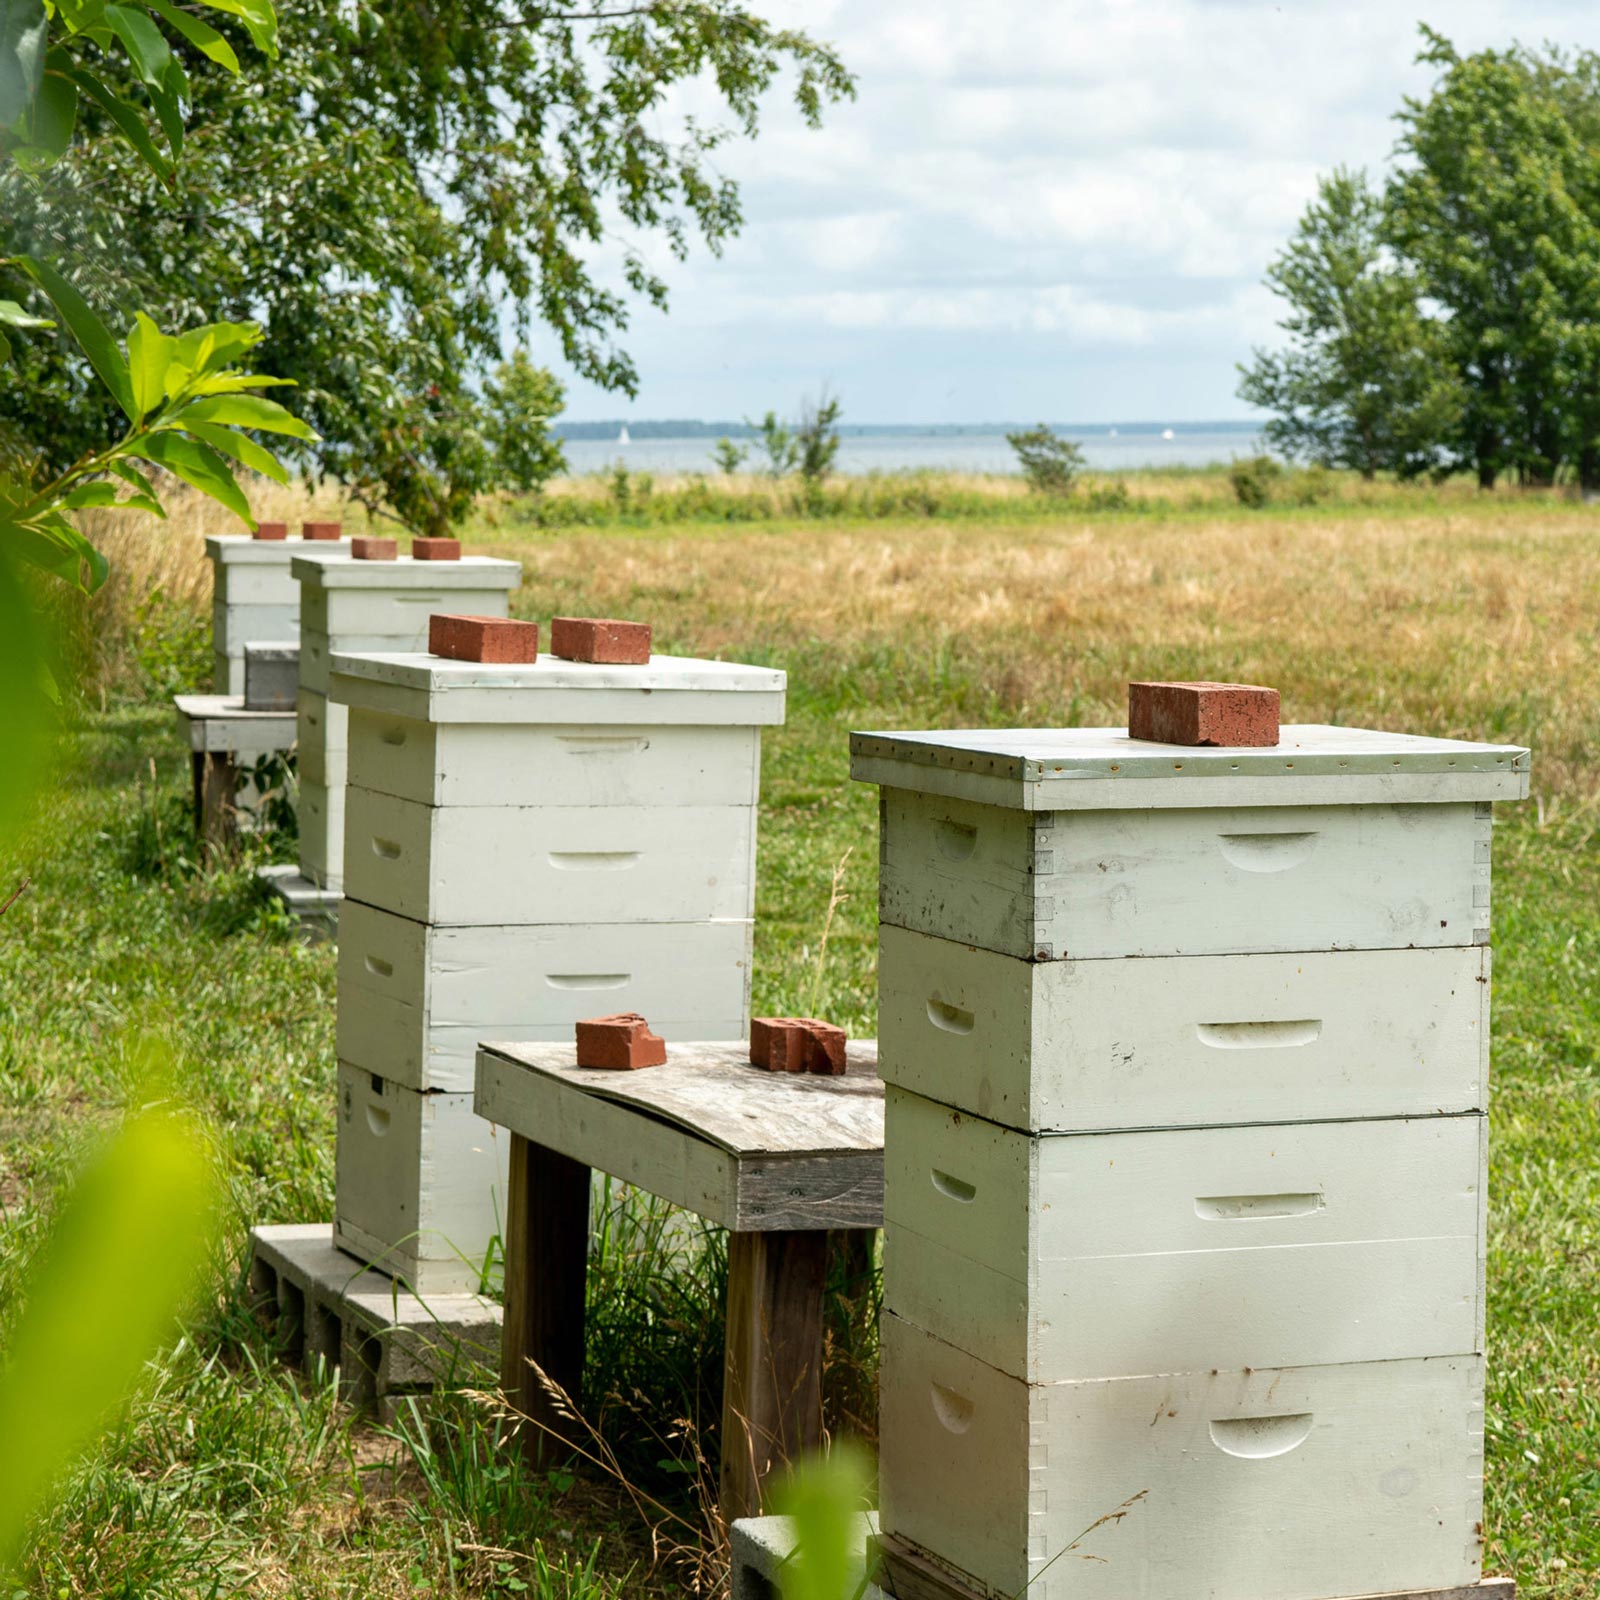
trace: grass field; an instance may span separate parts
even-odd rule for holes
[[[864,1032],[874,1028],[875,793],[847,781],[846,735],[851,728],[1118,722],[1129,677],[1225,677],[1279,685],[1287,717],[1520,742],[1534,748],[1534,800],[1502,811],[1496,834],[1487,1524],[1490,1569],[1515,1573],[1528,1600],[1587,1600],[1600,1587],[1600,669],[1600,514],[1556,498],[1340,487],[1321,504],[1245,513],[1203,473],[1135,487],[1143,510],[1042,515],[1007,490],[987,512],[955,518],[648,522],[540,532],[503,507],[467,532],[471,547],[524,560],[515,612],[629,615],[654,621],[659,649],[766,661],[789,671],[789,722],[765,741],[755,997],[757,1011],[814,1010]],[[687,1438],[643,1439],[629,1386],[670,1380],[669,1418],[715,1415],[717,1246],[674,1266],[624,1238],[606,1260],[612,1317],[590,1382],[619,1398],[606,1420],[633,1477],[683,1516],[659,1535],[679,1553],[657,1562],[635,1502],[605,1477],[530,1481],[496,1444],[493,1405],[464,1396],[383,1432],[340,1409],[329,1386],[289,1377],[240,1305],[240,1246],[247,1224],[330,1215],[333,1143],[332,954],[297,944],[253,891],[248,864],[202,871],[185,827],[186,766],[164,697],[206,663],[207,598],[193,527],[115,536],[124,575],[89,626],[68,626],[67,655],[91,690],[36,830],[0,858],[0,901],[23,872],[32,885],[0,923],[0,1306],[7,1305],[52,1204],[90,1135],[126,1102],[142,1034],[165,1040],[181,1087],[209,1117],[234,1200],[233,1222],[187,1336],[46,1526],[21,1591],[31,1595],[594,1595],[703,1586],[690,1481]],[[842,1330],[830,1392],[836,1420],[860,1414],[871,1345],[851,1351]],[[834,884],[846,897],[820,945]]]

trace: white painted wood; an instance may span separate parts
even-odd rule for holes
[[[291,571],[305,593],[314,588],[345,591],[388,591],[408,587],[463,592],[477,590],[511,591],[521,580],[521,563],[501,558],[466,555],[455,561],[439,562],[418,561],[408,555],[393,561],[324,561],[315,554],[316,546],[304,546],[291,561]]]
[[[760,733],[757,727],[619,726],[433,723],[359,708],[349,714],[352,757],[364,788],[436,806],[551,805],[755,805],[760,791]]]
[[[287,557],[280,566],[229,564],[218,567],[214,573],[213,593],[214,601],[230,606],[253,604],[262,605],[298,605],[298,587],[290,574]]]
[[[488,582],[490,575],[477,568],[467,569],[476,575],[473,585],[440,581],[439,574],[454,563],[399,561],[381,564],[393,582],[382,586],[338,587],[308,581],[302,584],[301,613],[303,624],[338,641],[346,635],[378,635],[409,638],[415,642],[403,648],[426,650],[429,618],[434,613],[447,612],[500,617],[507,616],[509,585]]]
[[[339,661],[331,697],[355,707],[438,723],[512,723],[653,726],[676,723],[708,726],[777,724],[783,720],[785,675],[781,671],[719,661],[656,655],[647,664],[635,666],[573,663],[544,654],[533,664],[484,664],[443,660],[429,655],[371,651]]]
[[[1487,947],[1031,962],[882,924],[878,971],[884,1078],[902,1088],[1013,1127],[1052,1132],[1411,1115],[1482,1110],[1487,1104],[1490,954]]]
[[[301,777],[327,788],[344,786],[347,778],[348,756],[348,708],[327,701],[325,696],[301,687],[297,695],[298,771]]]
[[[1322,725],[1284,725],[1278,746],[1263,749],[1191,748],[1130,739],[1123,728],[952,730],[851,734],[852,777],[884,786],[1026,810],[1121,809],[1486,801],[1524,798],[1528,791],[1528,751],[1519,748]]]
[[[231,654],[221,648],[213,650],[213,670],[212,679],[214,692],[231,696],[242,696],[244,691],[244,667],[242,642],[237,651]]]
[[[250,642],[294,641],[299,637],[300,621],[298,606],[291,604],[248,604],[230,605],[214,600],[212,613],[214,649],[229,655],[242,655],[244,644]]]
[[[883,922],[1017,956],[1054,959],[1451,946],[1488,942],[1491,821],[1487,805],[1333,806],[1140,812],[1020,812],[889,789],[882,808],[880,915]]]
[[[488,1038],[571,1043],[579,1019],[622,1011],[638,1011],[667,1040],[745,1039],[748,1034],[751,922],[439,928],[421,924],[349,899],[340,918],[337,1036],[340,1059],[370,1068],[411,1087],[464,1091],[472,1089],[477,1041]]]
[[[173,697],[179,725],[191,752],[227,752],[246,760],[287,751],[293,744],[294,728],[293,713],[246,710],[241,696],[184,694]]]
[[[297,817],[299,833],[299,856],[302,872],[320,887],[327,889],[342,888],[343,870],[346,788],[328,787],[301,777],[298,787]]]
[[[342,1248],[408,1281],[419,1292],[476,1288],[491,1238],[498,1235],[504,1212],[509,1139],[474,1113],[469,1094],[420,1094],[341,1062],[338,1071],[338,1127],[335,1238]]]
[[[302,625],[300,636],[301,646],[300,685],[324,696],[330,696],[331,665],[334,655],[340,651],[364,652],[380,652],[415,648],[416,642],[414,633],[390,634],[345,634],[336,643],[326,634]]]
[[[1481,1349],[1485,1123],[1482,1115],[1033,1138],[891,1088],[886,1111],[885,1304],[893,1311],[1002,1371],[1037,1382],[1233,1367],[1310,1365],[1473,1353]]]
[[[213,598],[231,604],[270,604],[299,606],[299,587],[291,572],[291,561],[297,556],[316,551],[325,559],[350,558],[350,540],[307,542],[298,537],[281,541],[260,541],[240,536],[208,536],[205,541],[207,556],[213,570]]]
[[[1263,1368],[1032,1386],[1003,1374],[888,1313],[882,1319],[880,1488],[882,1528],[964,1573],[982,1594],[1038,1600],[1305,1600],[1453,1586],[1476,1581],[1481,1563],[1483,1368],[1481,1356],[1283,1369]],[[1131,1500],[1124,1518],[1099,1527],[1066,1555],[1086,1529]]]
[[[475,926],[518,923],[683,922],[750,918],[755,885],[750,868],[754,813],[750,807],[430,807],[372,792],[352,782],[347,789],[346,890],[353,899],[418,921]]]
[[[850,1070],[841,1077],[775,1075],[748,1064],[746,1043],[691,1043],[669,1049],[667,1064],[631,1073],[577,1069],[572,1046],[491,1043],[478,1051],[476,1105],[482,1115],[545,1146],[693,1211],[719,1226],[741,1231],[878,1227],[882,1220],[882,1086],[873,1069],[877,1052],[871,1041],[851,1041],[847,1047]]]

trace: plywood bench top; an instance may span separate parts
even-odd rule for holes
[[[882,1221],[884,1089],[877,1073],[876,1041],[850,1041],[847,1074],[837,1077],[770,1073],[749,1064],[745,1042],[669,1044],[667,1064],[630,1073],[578,1068],[573,1045],[490,1042],[480,1046],[477,1058],[475,1109],[490,1122],[651,1192],[734,1231],[877,1227]]]

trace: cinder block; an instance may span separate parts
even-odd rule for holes
[[[305,521],[302,526],[302,535],[305,540],[316,542],[328,542],[340,540],[342,531],[342,524],[338,522],[322,521]]]
[[[447,659],[499,664],[512,663],[523,664],[537,661],[539,631],[537,623],[508,618],[454,614],[434,614],[429,619],[428,649],[431,654]]]
[[[1200,681],[1183,683],[1161,682],[1134,682],[1129,685],[1128,725],[1130,738],[1183,746],[1250,747],[1276,746],[1279,741],[1279,692],[1275,689],[1260,686]]]
[[[623,1013],[610,1016],[579,1021],[575,1026],[577,1055],[576,1063],[579,1067],[613,1070],[632,1070],[664,1064],[667,1058],[665,1040],[651,1032],[645,1018],[635,1013]]]
[[[265,541],[282,541],[288,538],[288,527],[286,523],[280,522],[260,522],[253,533],[253,539]]]
[[[643,665],[650,660],[652,630],[649,624],[611,619],[555,617],[551,625],[550,650],[557,657],[580,662]]]
[[[414,560],[453,561],[461,559],[461,545],[458,539],[443,537],[415,537],[412,544],[411,553]]]
[[[247,642],[244,647],[245,669],[245,707],[251,711],[282,711],[295,709],[298,681],[299,643],[277,642]]]

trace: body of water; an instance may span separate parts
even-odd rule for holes
[[[1017,469],[1016,457],[1002,432],[952,432],[911,430],[842,436],[835,470],[848,474],[928,469],[973,473],[1014,473]],[[1170,440],[1160,428],[1080,430],[1061,429],[1061,435],[1081,445],[1089,467],[1108,472],[1155,466],[1204,466],[1259,453],[1262,447],[1252,428],[1209,429],[1172,424]],[[609,471],[621,460],[632,471],[666,474],[714,471],[712,438],[661,438],[564,441],[564,450],[572,475]],[[759,470],[766,459],[752,441],[740,440],[753,446],[740,471]]]

